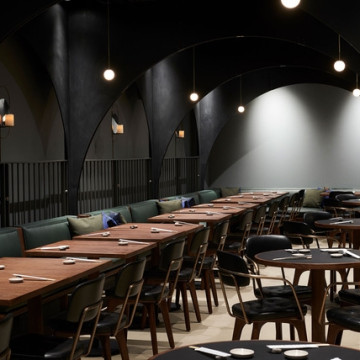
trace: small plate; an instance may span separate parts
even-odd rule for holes
[[[0,270],[1,270],[5,269],[5,265],[0,265]]]
[[[330,248],[326,250],[328,253],[338,253],[338,249],[334,248],[335,249]]]
[[[9,277],[9,282],[12,283],[22,283],[24,281],[23,278],[19,277],[11,277],[10,279]]]
[[[334,258],[340,258],[344,255],[341,253],[331,253],[330,256]]]
[[[71,265],[76,263],[77,262],[73,259],[65,259],[64,261],[63,259],[63,264],[67,265]]]
[[[126,240],[121,240],[121,238],[118,242],[118,245],[123,246],[123,245],[127,245],[130,243]]]
[[[300,350],[297,349],[293,350],[288,350],[284,352],[284,356],[289,359],[306,359],[308,356],[308,352],[304,350]]]
[[[304,254],[300,253],[293,253],[292,255],[295,257],[304,257]]]
[[[231,349],[230,352],[231,355],[236,358],[249,358],[253,357],[254,353],[254,350],[250,349],[242,348],[233,348],[235,349]]]

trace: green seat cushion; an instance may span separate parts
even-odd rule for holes
[[[72,236],[74,236],[86,234],[95,231],[103,230],[103,226],[102,213],[97,215],[90,216],[88,217],[68,218],[70,229]]]
[[[182,203],[181,199],[175,199],[177,200],[159,201],[157,204],[159,209],[159,213],[162,214],[170,213],[171,212],[175,210],[178,210],[182,208]]]
[[[4,228],[0,229],[0,257],[20,257],[22,256],[22,252],[20,239],[19,235],[18,230],[17,228]]]
[[[311,207],[315,208],[317,207],[321,207],[322,198],[321,193],[324,191],[320,189],[306,189],[303,203],[303,207]]]
[[[210,189],[208,190],[203,190],[199,191],[199,197],[200,203],[208,203],[212,201],[213,200],[217,199],[218,197],[215,191]]]

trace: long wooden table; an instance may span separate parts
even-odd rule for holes
[[[212,225],[218,222],[226,220],[231,218],[232,214],[214,213],[209,213],[203,212],[199,213],[193,212],[195,213],[179,213],[163,214],[148,218],[149,223],[174,223],[178,222],[195,223],[199,224],[200,223],[204,223]]]
[[[253,193],[242,193],[235,195],[230,196],[216,199],[211,202],[216,203],[235,203],[240,205],[243,203],[254,203],[259,205],[264,204],[266,204],[287,194],[286,192],[257,192]]]
[[[71,240],[64,240],[49,244],[43,247],[31,249],[25,251],[26,256],[35,257],[85,257],[91,259],[97,259],[103,257],[121,258],[127,261],[130,261],[137,256],[150,250],[157,246],[155,242],[129,242],[125,245],[112,240],[94,240],[84,243],[84,240],[78,240],[75,239]],[[60,249],[65,246],[69,246],[65,249]]]
[[[85,279],[89,277],[93,277],[106,270],[112,262],[108,260],[99,260],[95,262],[77,262],[71,265],[67,265],[63,263],[63,259],[46,258],[14,257],[4,257],[0,259],[0,265],[4,265],[4,269],[0,270],[0,285],[1,289],[0,296],[0,305],[4,312],[12,311],[18,307],[23,306],[27,306],[28,318],[28,326],[30,331],[39,332],[43,332],[43,320],[42,307],[44,299],[50,294],[55,295],[57,290],[70,287],[81,279]],[[9,279],[15,277],[14,274],[18,274],[49,278],[50,280],[29,280],[25,279],[20,283],[10,283]]]
[[[203,227],[203,225],[197,224],[176,224],[173,220],[171,223],[163,224],[160,227],[150,223],[128,223],[109,228],[102,232],[94,232],[87,234],[73,237],[74,240],[85,241],[83,240],[92,241],[96,240],[99,241],[117,241],[120,239],[137,241],[147,243],[152,243],[156,244],[156,247],[152,249],[152,256],[151,260],[153,264],[156,264],[159,258],[161,249],[164,244],[176,238],[182,237],[186,237],[189,244],[191,241],[192,235]],[[154,228],[158,228],[159,230],[155,232]]]
[[[210,203],[205,203],[192,206],[191,208],[204,208],[208,209],[215,208],[220,208],[241,209],[253,209],[259,206],[258,204],[249,202],[248,203],[242,202],[240,204],[236,202],[227,204],[228,203],[218,202],[214,202]]]

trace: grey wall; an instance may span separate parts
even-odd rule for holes
[[[246,112],[228,123],[220,134],[213,148],[209,159],[207,180],[208,186],[239,186],[251,189],[273,189],[314,188],[326,186],[334,188],[360,188],[360,98],[356,98],[349,92],[338,88],[316,84],[301,84],[280,88],[269,92],[257,98],[247,105]]]

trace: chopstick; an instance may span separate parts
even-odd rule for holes
[[[157,231],[172,232],[176,232],[175,230],[165,229],[152,227],[151,230],[152,231]]]
[[[88,262],[100,262],[100,260],[88,259],[84,258],[70,257],[66,257],[66,259],[71,260],[81,261]]]
[[[174,223],[176,223],[184,225],[193,225],[195,224],[187,222],[181,221],[174,221]]]
[[[56,249],[60,250],[64,250],[70,247],[68,246],[70,245],[61,245],[59,246],[40,247],[39,249],[42,250],[56,250]]]
[[[12,274],[13,276],[18,277],[25,279],[33,280],[48,281],[55,281],[56,279],[49,278],[43,277],[33,276],[29,275],[17,274]]]
[[[274,345],[265,345],[270,349],[297,349],[312,348],[316,348],[325,346],[329,346],[329,344],[325,343],[322,343],[318,344],[298,344],[280,345],[282,344]]]
[[[195,350],[196,351],[202,352],[204,353],[213,355],[217,357],[229,357],[231,354],[224,352],[208,348],[204,347],[189,346],[189,348],[191,348]]]
[[[272,259],[273,260],[289,260],[306,259],[311,259],[312,256],[310,255],[306,255],[302,256],[281,257]]]
[[[145,242],[137,241],[125,239],[119,239],[119,241],[127,241],[129,243],[139,244],[143,245],[147,243]]]

